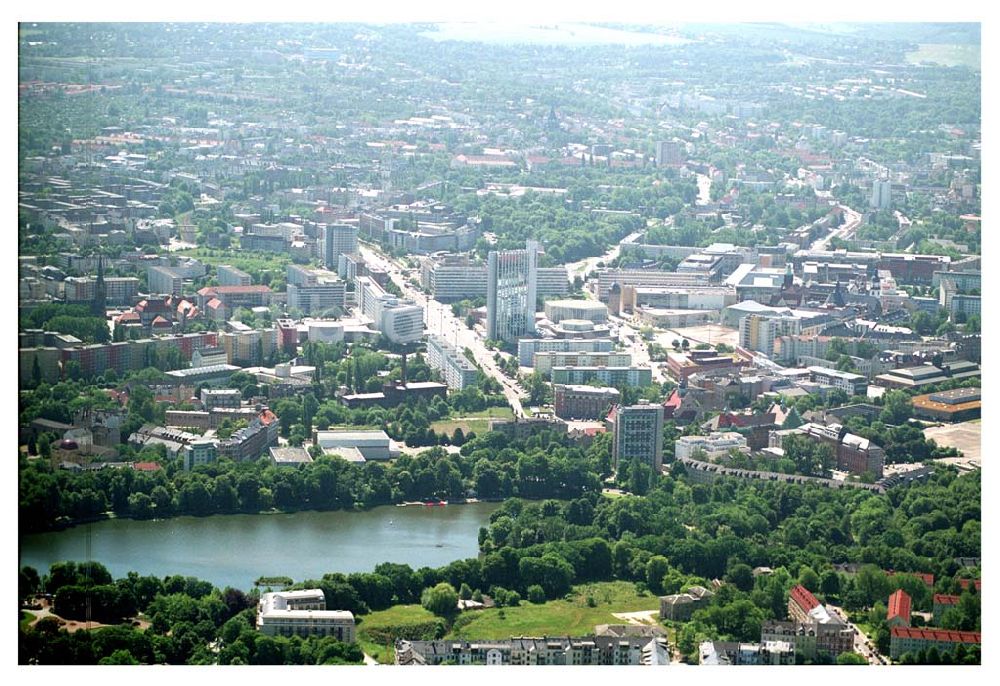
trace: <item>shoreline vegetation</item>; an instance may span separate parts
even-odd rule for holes
[[[196,517],[200,519],[218,516],[246,515],[257,516],[292,514],[303,512],[366,512],[382,507],[431,507],[461,505],[494,502],[503,502],[504,498],[468,498],[426,502],[422,501],[406,501],[399,503],[378,504],[369,506],[359,504],[351,508],[321,508],[311,507],[289,508],[272,508],[255,512],[212,513],[205,514],[185,513],[177,513],[161,517],[140,517],[128,514],[120,514],[110,511],[96,515],[58,522],[55,526],[47,529],[22,532],[22,534],[33,535],[62,531],[89,524],[119,519],[142,521],[167,521],[183,517]]]

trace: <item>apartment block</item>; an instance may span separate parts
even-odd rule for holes
[[[448,387],[453,390],[459,390],[475,384],[478,371],[476,367],[463,353],[441,336],[432,334],[427,337],[427,363],[433,369],[438,370]]]
[[[609,387],[598,387],[583,385],[565,385],[557,384],[553,386],[554,396],[554,409],[556,416],[563,419],[598,420],[606,417],[610,408],[619,402],[621,394],[617,389]]]

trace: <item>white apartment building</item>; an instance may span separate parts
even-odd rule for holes
[[[554,367],[629,367],[632,363],[632,356],[628,353],[604,352],[539,352],[534,355],[533,364],[534,370],[548,376]]]
[[[821,366],[809,366],[808,370],[812,382],[833,386],[844,391],[850,395],[863,395],[867,394],[868,383],[867,378],[860,374],[845,372]]]
[[[468,299],[486,295],[487,269],[486,264],[473,262],[466,256],[443,255],[426,258],[421,263],[421,285],[432,293],[433,297],[440,301],[448,301]]]
[[[801,334],[802,326],[801,320],[794,316],[769,316],[761,314],[752,314],[740,319],[740,343],[741,347],[773,356],[775,352],[775,342],[778,337],[789,335]]]
[[[182,292],[183,278],[180,273],[170,267],[156,266],[150,266],[147,270],[147,286],[150,293],[166,295],[180,296]]]
[[[518,361],[521,366],[532,366],[534,362],[534,354],[541,352],[609,352],[613,350],[614,345],[612,340],[607,338],[580,339],[564,338],[553,338],[549,339],[519,339],[518,344]]]
[[[454,390],[460,390],[475,383],[478,371],[474,364],[460,351],[441,336],[432,334],[428,336],[427,345],[427,362],[430,367],[439,371],[448,387]]]
[[[703,450],[710,459],[727,455],[731,449],[745,453],[749,453],[746,438],[736,432],[713,432],[708,436],[684,436],[677,439],[675,443],[675,458],[692,458],[695,450]]]
[[[564,295],[569,292],[569,282],[568,273],[565,267],[561,266],[557,267],[539,267],[536,271],[536,290],[538,296]]]
[[[347,643],[355,642],[355,620],[352,612],[339,610],[327,610],[323,591],[319,589],[265,593],[259,602],[256,625],[259,632],[271,636],[334,636],[337,640]]]
[[[341,312],[345,309],[346,285],[336,273],[324,270],[311,269],[296,265],[288,265],[286,272],[288,303],[289,309],[297,309],[307,315],[321,315],[332,312]]]
[[[338,269],[340,255],[354,255],[358,253],[358,228],[347,224],[330,224],[323,227],[323,250],[324,262],[327,268],[333,270]]]

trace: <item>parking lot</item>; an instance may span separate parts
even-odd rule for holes
[[[959,458],[947,458],[941,461],[946,463],[977,467],[981,466],[981,439],[982,425],[980,420],[974,420],[954,424],[928,428],[924,430],[925,438],[934,440],[938,445],[954,447],[962,451],[963,456]]]

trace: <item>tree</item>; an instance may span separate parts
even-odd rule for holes
[[[545,592],[543,588],[539,585],[535,584],[527,587],[527,598],[531,603],[538,604],[544,603],[546,599]]]
[[[436,615],[446,618],[453,617],[458,611],[458,603],[459,597],[457,591],[449,583],[443,582],[431,588],[426,588],[421,595],[421,605],[427,610]]]
[[[658,593],[662,593],[662,582],[670,567],[669,562],[665,557],[657,555],[650,558],[646,566],[646,582],[651,591]]]
[[[862,656],[853,652],[844,652],[837,656],[836,664],[841,665],[867,665],[867,660]]]

